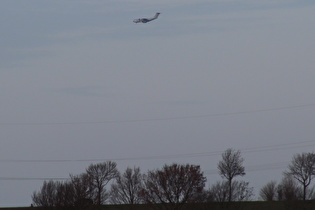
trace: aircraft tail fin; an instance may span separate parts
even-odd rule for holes
[[[154,19],[157,19],[160,14],[161,13],[157,12],[154,17]]]

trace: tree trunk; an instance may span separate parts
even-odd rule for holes
[[[228,182],[229,186],[229,196],[228,201],[231,202],[232,200],[232,178],[229,178]]]

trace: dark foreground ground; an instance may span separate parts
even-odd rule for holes
[[[187,204],[179,210],[315,210],[315,200],[313,201],[281,201],[265,202],[261,201],[243,202],[221,203],[215,203],[217,202],[212,203],[192,204]],[[155,206],[155,208],[151,205],[105,205],[100,207],[93,206],[87,207],[65,208],[58,208],[30,207],[8,208],[0,208],[0,210],[153,210],[157,209],[164,210],[170,210],[172,208],[166,209],[159,205]]]

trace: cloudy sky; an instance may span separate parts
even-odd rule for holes
[[[0,206],[27,206],[31,204],[31,194],[40,188],[45,178],[68,178],[70,174],[81,174],[89,164],[110,160],[116,161],[121,172],[128,166],[139,166],[143,172],[161,167],[166,163],[188,163],[200,165],[208,179],[207,186],[221,180],[216,168],[222,152],[228,148],[241,149],[247,175],[239,179],[249,181],[257,196],[261,186],[272,180],[280,181],[292,156],[297,153],[315,151],[315,73],[314,69],[315,59],[315,2],[310,0],[199,0],[146,1],[134,0],[53,0],[49,1],[33,0],[0,0],[0,24],[1,28],[0,51],[0,117]],[[145,24],[136,24],[131,21],[136,18],[153,16],[156,12],[162,12],[158,20]]]

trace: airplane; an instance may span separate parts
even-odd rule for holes
[[[139,22],[145,23],[149,22],[153,20],[157,19],[160,14],[161,13],[156,13],[154,17],[150,18],[144,18],[134,19],[133,22],[136,23],[141,23]]]

